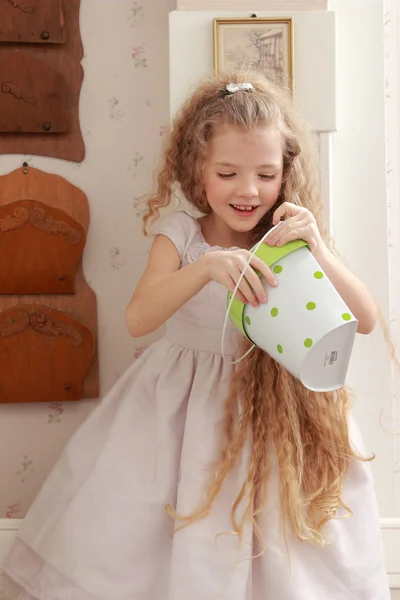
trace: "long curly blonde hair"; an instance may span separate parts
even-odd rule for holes
[[[245,520],[252,518],[257,532],[257,517],[267,502],[271,451],[275,451],[279,468],[281,516],[285,531],[288,524],[299,540],[324,544],[323,527],[337,512],[340,507],[350,514],[342,499],[342,484],[351,459],[368,460],[355,453],[349,440],[348,419],[349,396],[344,388],[334,393],[316,393],[307,389],[264,351],[257,348],[235,370],[226,404],[226,438],[219,464],[202,503],[193,515],[177,515],[172,507],[168,507],[169,514],[187,524],[207,516],[228,475],[232,471],[250,435],[252,440],[252,454],[246,480],[237,499],[233,503],[231,515],[233,531],[241,536]],[[280,131],[283,142],[283,182],[275,208],[285,200],[306,207],[313,213],[322,232],[321,213],[322,204],[316,173],[313,138],[293,107],[289,94],[268,81],[260,73],[244,72],[224,75],[215,75],[204,81],[184,104],[174,120],[159,173],[156,193],[148,198],[148,210],[144,218],[144,231],[160,215],[160,209],[169,205],[178,185],[191,205],[206,215],[210,211],[203,183],[203,170],[209,142],[216,124],[225,123],[250,129],[256,126],[273,125]],[[272,226],[271,210],[248,236],[249,248]],[[254,91],[242,90],[232,94],[226,92],[227,83],[252,83]],[[239,397],[241,408],[240,419],[234,415]],[[238,510],[244,500],[247,507],[244,515]],[[244,351],[249,343],[243,340]]]

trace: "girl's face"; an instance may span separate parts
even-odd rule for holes
[[[281,136],[274,126],[259,126],[249,131],[237,126],[225,124],[215,127],[209,146],[204,172],[207,200],[215,216],[225,222],[232,230],[245,233],[252,230],[261,219],[276,203],[281,189],[283,165],[283,153]]]

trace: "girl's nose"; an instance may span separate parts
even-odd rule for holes
[[[237,190],[237,196],[246,199],[251,199],[259,196],[258,188],[255,184],[254,182],[250,181],[244,182],[246,181],[242,181],[238,187]]]

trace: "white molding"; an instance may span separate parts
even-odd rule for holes
[[[400,11],[399,0],[384,0],[385,26],[386,105],[386,134],[387,168],[386,173],[388,224],[390,315],[390,334],[399,356],[400,338],[400,272],[398,259],[400,248],[400,132],[400,46],[398,41],[400,33]],[[392,370],[393,424],[390,428],[394,431],[400,431],[400,385],[397,367],[393,362]],[[394,505],[400,509],[400,471],[398,467],[400,463],[400,436],[395,436],[393,440],[395,461],[394,478]]]
[[[400,563],[399,559],[400,555],[400,518],[382,518],[381,523],[383,540],[386,558],[386,562],[390,584],[392,589],[400,589]]]
[[[332,180],[331,157],[331,135],[328,131],[327,133],[321,132],[318,137],[319,147],[319,166],[320,188],[323,201],[323,221],[329,235],[331,235],[331,202]]]
[[[400,518],[381,518],[380,521],[382,529],[400,529]]]
[[[21,519],[0,519],[0,532],[5,531],[9,531],[9,530],[13,531],[17,531],[19,528],[21,521]]]
[[[400,551],[400,518],[381,518],[382,532],[388,569],[388,574],[391,590],[400,590],[400,565],[399,561]],[[19,519],[0,519],[0,566],[18,530],[21,520]]]
[[[0,519],[0,573],[1,571],[1,566],[8,550],[12,543],[17,531],[18,531],[21,520],[19,519]]]
[[[278,11],[285,10],[327,10],[327,0],[177,0],[176,7],[179,10],[248,10],[252,13],[258,10],[274,10]]]

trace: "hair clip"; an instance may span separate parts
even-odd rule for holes
[[[225,89],[226,89],[228,93],[233,94],[241,90],[247,91],[251,91],[254,90],[254,86],[250,83],[230,83],[226,85]]]

